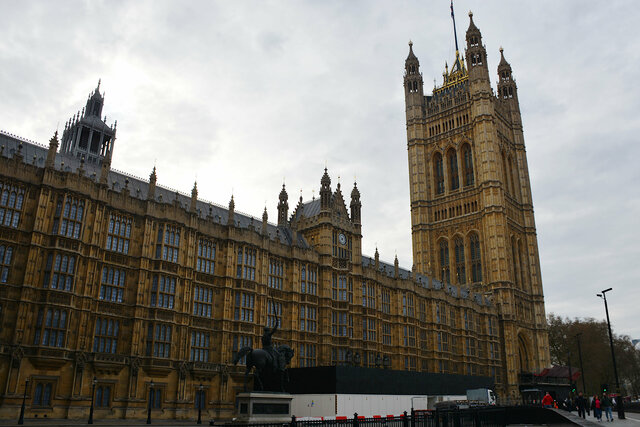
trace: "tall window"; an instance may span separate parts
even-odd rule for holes
[[[363,307],[376,308],[375,297],[375,288],[373,284],[367,284],[364,280],[362,283],[362,301]]]
[[[375,319],[371,318],[363,318],[363,340],[367,341],[377,341],[377,334],[376,323]]]
[[[269,259],[269,270],[268,285],[270,288],[281,289],[283,287],[284,269],[283,261],[278,259]]]
[[[382,312],[386,314],[390,314],[390,302],[391,298],[390,295],[390,291],[386,290],[383,290],[382,293],[381,304],[381,308]]]
[[[315,267],[308,265],[302,265],[301,270],[301,293],[305,293],[313,295],[317,295],[317,271]]]
[[[130,241],[132,221],[131,218],[126,217],[115,214],[111,214],[110,217],[107,236],[106,247],[107,250],[119,252],[124,254],[128,254]]]
[[[100,385],[96,387],[95,402],[96,407],[106,408],[110,407],[111,386],[107,385]]]
[[[390,345],[392,344],[391,335],[391,324],[389,323],[383,322],[382,325],[382,336],[383,344],[386,345]]]
[[[241,247],[238,249],[237,260],[237,278],[255,281],[256,259],[256,250],[251,248],[245,248]]]
[[[445,324],[447,324],[447,314],[446,305],[443,303],[436,303],[436,323]]]
[[[316,307],[309,306],[305,305],[300,305],[300,331],[315,332],[317,331],[317,311]]]
[[[469,310],[465,310],[464,313],[464,324],[465,330],[474,330],[474,324],[475,326],[473,312]]]
[[[56,289],[70,291],[73,289],[73,285],[75,269],[75,257],[61,254],[49,254],[45,268],[43,287],[48,287],[52,289]]]
[[[469,356],[476,356],[476,340],[473,338],[466,338],[465,341],[465,345],[466,355]]]
[[[165,260],[170,262],[177,263],[180,243],[180,228],[169,225],[160,224],[158,227],[157,241],[156,246],[156,258]]]
[[[54,347],[64,347],[68,315],[66,310],[52,309],[40,309],[37,316],[36,325],[36,329],[34,339],[34,345],[40,345]]]
[[[447,333],[443,332],[438,332],[437,335],[437,341],[438,351],[442,351],[445,352],[449,351],[449,337]]]
[[[152,280],[151,295],[151,306],[171,309],[174,308],[174,304],[176,287],[176,279],[170,276],[154,275]]]
[[[53,232],[62,236],[76,239],[80,238],[84,208],[84,201],[68,196],[60,196],[58,199],[54,216],[53,227]]]
[[[234,335],[232,343],[232,357],[241,349],[244,347],[253,347],[252,341],[253,343],[252,337],[248,336],[240,335]],[[237,362],[242,365],[246,365],[246,355]]]
[[[333,274],[332,286],[333,296],[333,300],[343,301],[347,301],[352,302],[352,279],[346,276]]]
[[[149,323],[147,333],[147,338],[146,355],[161,358],[169,358],[170,354],[172,338],[172,327],[173,326],[159,323]]]
[[[153,409],[161,409],[162,407],[162,392],[163,392],[162,388],[155,386],[157,387],[150,388],[149,393],[149,406]]]
[[[119,326],[119,321],[108,318],[97,318],[96,320],[95,329],[93,351],[103,353],[110,353],[115,354],[117,350],[117,342]]]
[[[406,324],[403,328],[403,343],[405,347],[415,347],[416,343],[415,336],[415,327],[413,326],[406,326]]]
[[[503,170],[503,181],[504,191],[511,194],[511,190],[509,186],[509,177],[507,173],[507,163],[504,152],[502,152],[501,155]]]
[[[200,239],[198,243],[198,252],[196,270],[208,274],[214,274],[215,261],[216,247],[215,243],[205,239]]]
[[[110,267],[103,267],[101,285],[99,299],[114,302],[123,302],[123,297],[125,285],[125,279],[126,275],[125,270],[122,270]]]
[[[300,344],[299,359],[300,363],[300,367],[316,367],[316,348],[315,344]]]
[[[351,315],[346,312],[341,312],[333,311],[332,314],[332,335],[342,337],[353,337],[353,319]]]
[[[464,251],[464,243],[461,237],[456,237],[454,241],[454,251],[456,266],[456,275],[458,284],[466,284],[465,256]]]
[[[210,334],[208,332],[196,331],[191,331],[191,338],[190,361],[204,362],[208,362],[209,360]]]
[[[253,322],[254,318],[255,296],[252,294],[241,292],[236,292],[235,297],[234,320],[237,320],[249,322]]]
[[[426,303],[424,300],[420,300],[419,303],[419,317],[420,321],[426,321]]]
[[[0,283],[6,283],[8,279],[12,256],[13,250],[11,246],[0,245]]]
[[[1,192],[0,197],[0,225],[15,228],[18,226],[24,199],[24,190],[7,184],[0,184],[0,188]]]
[[[457,154],[455,150],[450,150],[448,154],[449,169],[449,173],[450,185],[451,190],[455,190],[459,188],[459,180],[458,171],[457,158]]]
[[[196,285],[194,289],[193,315],[197,316],[206,317],[212,317],[213,290],[207,287]]]
[[[450,283],[450,272],[449,259],[448,240],[441,240],[439,245],[440,251],[440,259],[441,275],[441,279],[443,283]]]
[[[402,297],[403,313],[404,316],[414,317],[415,313],[414,307],[414,303],[413,294],[409,293],[404,293]]]
[[[462,150],[463,155],[464,173],[464,185],[467,186],[473,185],[474,183],[473,162],[471,149],[469,145],[465,144]]]
[[[434,157],[434,168],[435,186],[436,194],[444,194],[444,176],[443,161],[441,153],[436,153]]]
[[[470,252],[471,260],[472,276],[472,280],[474,283],[482,281],[482,275],[481,258],[479,238],[477,234],[473,233],[470,237]]]
[[[34,394],[32,402],[32,406],[37,407],[51,407],[51,399],[53,388],[53,382],[37,382],[34,390]]]
[[[271,301],[271,304],[267,304],[268,310],[267,322],[267,326],[272,328],[276,326],[276,323],[280,328],[282,317],[282,302],[275,302]]]

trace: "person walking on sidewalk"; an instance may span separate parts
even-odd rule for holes
[[[542,402],[544,408],[552,408],[553,406],[554,401],[549,392],[546,392],[545,396],[543,397]]]
[[[612,402],[607,393],[603,393],[603,397],[601,401],[601,406],[603,411],[604,411],[607,421],[609,421],[613,422],[612,407]]]
[[[599,398],[598,395],[594,395],[593,398],[591,406],[592,410],[593,408],[593,412],[594,418],[595,418],[599,421],[601,421],[601,413],[602,415],[601,408],[601,403]]]
[[[578,414],[578,416],[584,418],[582,419],[586,419],[586,412],[588,404],[586,398],[584,397],[582,392],[581,391],[576,399],[576,403]]]

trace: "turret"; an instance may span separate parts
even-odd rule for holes
[[[232,227],[235,223],[234,216],[235,204],[233,194],[229,203],[228,212],[228,218],[227,225]]]
[[[198,194],[197,185],[197,181],[195,181],[192,190],[191,195],[190,208],[190,212],[194,213],[196,212],[197,198]]]
[[[154,200],[155,198],[155,193],[157,177],[156,172],[156,167],[154,166],[151,174],[150,174],[148,191],[147,198],[149,200]]]
[[[58,146],[58,131],[56,130],[53,136],[50,140],[49,148],[47,154],[47,158],[45,163],[45,167],[49,168],[53,168],[55,165],[55,160],[57,152]]]
[[[110,169],[111,163],[111,151],[109,151],[106,156],[103,160],[101,164],[100,178],[99,179],[100,184],[108,185],[108,177]]]
[[[285,184],[283,183],[282,189],[279,195],[279,201],[277,209],[278,209],[278,226],[286,226],[288,217],[288,195],[285,188]]]
[[[265,206],[262,218],[262,229],[261,231],[263,236],[267,236],[268,234],[268,215],[266,206]]]
[[[504,56],[504,51],[502,47],[500,49],[501,59],[498,68],[498,74],[499,78],[498,83],[498,97],[503,100],[513,100],[517,101],[512,105],[518,106],[517,97],[517,87],[512,75],[512,69],[510,65],[506,60]]]
[[[404,88],[405,88],[405,100],[408,118],[410,111],[410,107],[420,107],[424,104],[423,85],[422,75],[419,70],[419,62],[412,49],[413,44],[410,40],[409,45],[410,50],[407,58],[405,61]]]
[[[361,210],[360,193],[357,187],[357,183],[354,181],[354,187],[351,193],[351,201],[350,205],[351,211],[351,220],[354,224],[359,225],[361,224]]]
[[[331,180],[328,174],[326,166],[321,181],[320,197],[321,201],[321,210],[329,210],[331,206]]]
[[[473,13],[469,12],[470,23],[466,33],[466,40],[467,44],[466,55],[467,65],[469,68],[469,79],[472,84],[477,80],[481,80],[486,81],[486,87],[490,89],[486,50],[482,43],[482,36],[480,31],[476,26],[473,20]]]

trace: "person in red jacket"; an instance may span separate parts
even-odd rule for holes
[[[553,406],[554,401],[548,391],[543,398],[542,401],[542,403],[544,408],[552,408]]]

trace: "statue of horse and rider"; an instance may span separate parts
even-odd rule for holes
[[[288,345],[281,345],[276,348],[273,345],[271,337],[277,331],[279,321],[276,319],[275,326],[272,328],[265,327],[262,338],[262,349],[254,349],[248,346],[242,348],[234,355],[233,362],[235,366],[242,358],[246,356],[246,365],[244,387],[246,392],[248,376],[252,369],[255,368],[254,381],[254,391],[285,391],[284,389],[286,378],[286,366],[292,360],[295,351]]]

